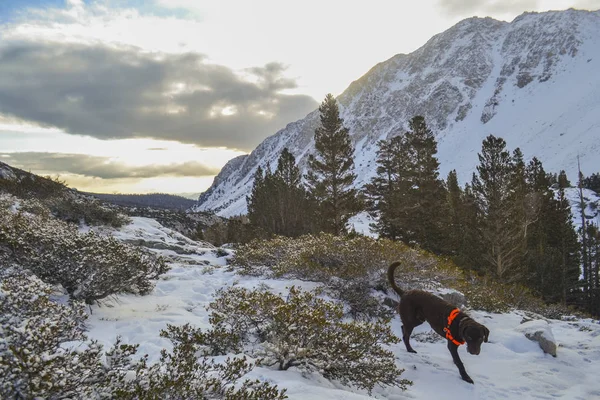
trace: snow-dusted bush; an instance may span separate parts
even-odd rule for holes
[[[15,179],[0,179],[0,192],[11,194],[24,203],[33,202],[41,204],[55,216],[60,219],[78,224],[83,222],[89,225],[109,225],[115,227],[121,226],[130,221],[128,217],[118,212],[118,210],[90,196],[84,195],[67,187],[63,181],[47,177],[41,177],[16,169],[11,169],[15,174]]]
[[[169,269],[163,259],[112,238],[98,235],[92,232],[80,233],[76,227],[46,215],[37,215],[22,211],[13,212],[5,208],[0,210],[0,258],[22,266],[32,271],[45,282],[52,284],[61,284],[75,300],[84,300],[89,303],[115,293],[124,292],[146,294],[154,287],[151,281]]]
[[[351,238],[335,236],[328,234],[320,234],[291,238],[279,237],[266,241],[254,241],[239,248],[232,263],[242,273],[254,275],[262,274],[322,282],[328,287],[330,295],[345,302],[349,307],[350,315],[357,318],[366,318],[386,314],[379,301],[372,299],[372,290],[388,288],[385,270],[395,260],[405,260],[397,272],[400,285],[407,288],[426,288],[427,281],[449,284],[460,278],[461,274],[456,267],[444,259],[410,248],[402,243],[384,239],[375,239],[363,236],[359,236]]]
[[[72,341],[84,340],[83,323],[86,317],[83,303],[61,304],[51,299],[54,290],[35,276],[21,272],[3,270],[0,279],[0,363],[0,398],[58,398],[62,395],[73,396],[85,382],[93,378],[100,363],[101,347],[92,342],[84,350],[74,349],[62,345]]]
[[[130,218],[96,199],[89,197],[63,195],[65,196],[55,197],[45,200],[44,203],[50,210],[54,216],[64,221],[79,224],[83,222],[88,225],[96,226],[99,225],[106,225],[114,227],[119,227],[128,223]]]
[[[532,312],[542,315],[548,318],[558,319],[565,315],[577,314],[576,310],[570,309],[562,304],[547,304],[539,297],[532,293],[531,289],[516,283],[506,283],[500,282],[483,277],[477,277],[461,282],[458,287],[465,295],[468,301],[469,308],[484,310],[489,312],[504,313],[514,308]]]
[[[370,391],[377,385],[395,386],[405,389],[411,382],[400,378],[403,370],[396,368],[393,353],[384,347],[400,340],[391,333],[388,319],[380,319],[370,322],[344,321],[342,305],[321,299],[316,294],[293,287],[285,299],[264,289],[248,290],[243,288],[233,287],[226,290],[220,290],[215,300],[209,307],[212,312],[209,319],[215,330],[206,332],[196,331],[195,339],[208,347],[207,352],[238,352],[243,349],[255,357],[259,357],[263,365],[275,366],[283,371],[295,367],[305,371],[320,372],[324,377]],[[223,337],[227,338],[226,343],[219,340]]]
[[[198,357],[201,345],[196,338],[195,330],[188,325],[180,327],[169,326],[167,330],[161,331],[161,336],[170,339],[175,346],[171,354],[163,349],[159,362],[148,367],[144,362],[139,365],[135,379],[130,382],[128,395],[120,398],[146,399],[151,400],[174,399],[278,400],[288,398],[285,394],[285,389],[281,390],[267,382],[247,379],[238,383],[241,378],[253,369],[253,364],[249,363],[246,357],[236,358],[229,358],[223,363],[218,363],[204,356]]]
[[[244,358],[227,360],[223,363],[217,363],[205,357],[198,358],[198,344],[191,340],[190,329],[179,329],[176,334],[170,331],[160,333],[173,342],[173,353],[163,351],[158,363],[148,365],[145,357],[133,362],[138,346],[123,344],[118,340],[106,354],[100,344],[87,341],[82,329],[86,316],[83,303],[62,303],[53,298],[54,289],[35,276],[13,268],[0,271],[0,369],[0,399],[31,399],[35,398],[58,399],[236,399],[254,399],[277,400],[285,398],[285,391],[281,391],[268,383],[255,380],[238,381],[254,367]]]

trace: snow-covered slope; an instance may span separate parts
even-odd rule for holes
[[[467,181],[478,162],[477,155],[483,139],[490,134],[503,137],[510,148],[521,147],[526,157],[536,156],[543,161],[546,170],[556,172],[564,168],[572,179],[576,178],[576,156],[580,156],[583,172],[589,174],[600,170],[600,73],[600,12],[569,10],[543,13],[525,13],[510,23],[497,21],[490,18],[473,18],[465,20],[428,41],[423,47],[408,55],[400,54],[375,66],[338,97],[341,112],[356,147],[355,166],[358,177],[357,186],[361,186],[375,174],[376,141],[404,131],[410,118],[422,114],[437,136],[442,175],[455,168],[462,182]],[[304,169],[306,158],[313,150],[313,134],[318,122],[317,109],[301,120],[291,123],[259,145],[250,155],[238,157],[230,161],[216,178],[211,188],[200,196],[197,208],[201,210],[214,210],[224,217],[246,212],[246,197],[251,187],[253,174],[258,166],[274,165],[282,149],[287,146]]]
[[[414,331],[412,343],[418,354],[407,353],[402,342],[391,347],[399,367],[407,369],[401,377],[414,381],[414,385],[405,392],[395,388],[376,388],[371,398],[364,392],[332,383],[316,373],[304,374],[294,368],[284,372],[259,366],[250,373],[251,377],[270,382],[288,390],[290,400],[311,399],[410,399],[415,400],[441,398],[448,400],[481,399],[590,399],[600,397],[600,387],[597,382],[596,366],[600,363],[600,325],[594,320],[546,320],[548,324],[540,322],[558,343],[557,358],[544,353],[536,343],[527,339],[522,331],[522,321],[533,318],[520,311],[500,314],[473,311],[469,314],[491,330],[489,343],[485,343],[479,356],[468,355],[463,345],[459,352],[468,372],[475,381],[475,386],[461,381],[444,339],[432,333],[428,324],[421,325]],[[259,277],[239,276],[225,268],[226,260],[209,244],[184,240],[180,236],[150,219],[135,217],[131,225],[122,228],[114,235],[125,241],[162,242],[175,246],[181,246],[182,252],[153,247],[154,251],[167,256],[173,268],[158,281],[153,292],[148,296],[120,295],[103,301],[101,306],[93,306],[93,312],[88,321],[90,337],[110,348],[117,336],[121,336],[125,343],[140,343],[139,354],[148,354],[150,363],[158,359],[162,348],[170,349],[170,342],[158,335],[168,324],[181,325],[187,323],[204,329],[209,328],[207,305],[213,300],[217,289],[234,285],[251,288],[267,284],[274,292],[285,294],[291,284],[312,290],[317,284],[312,282],[266,279]],[[393,334],[401,336],[400,318],[396,315],[392,321]]]

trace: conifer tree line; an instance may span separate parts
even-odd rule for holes
[[[440,255],[450,256],[458,265],[476,274],[526,286],[549,302],[576,306],[600,316],[600,287],[599,283],[600,237],[598,227],[582,217],[585,228],[578,234],[573,226],[571,208],[564,190],[572,185],[563,170],[557,175],[546,172],[540,160],[535,157],[526,162],[520,148],[509,151],[503,138],[490,135],[483,141],[477,168],[470,181],[461,187],[455,170],[444,179],[440,177],[435,136],[421,115],[408,120],[408,130],[391,132],[386,139],[378,142],[376,175],[360,190],[355,189],[354,150],[348,130],[343,124],[335,98],[329,93],[320,106],[320,125],[315,131],[315,151],[308,159],[308,173],[303,177],[294,157],[287,148],[281,153],[276,170],[257,168],[252,193],[247,197],[249,221],[263,236],[276,235],[292,236],[321,232],[343,235],[348,233],[348,221],[354,215],[365,210],[375,218],[372,228],[381,237],[405,242]],[[594,190],[600,181],[600,174],[595,174],[587,178],[580,177],[578,185]]]

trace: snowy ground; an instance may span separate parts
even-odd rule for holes
[[[346,400],[376,398],[395,399],[554,399],[588,399],[600,397],[598,378],[600,358],[600,323],[590,320],[564,321],[548,320],[550,328],[559,346],[557,358],[543,353],[538,344],[527,339],[517,328],[523,319],[523,312],[516,311],[506,314],[494,314],[472,311],[471,316],[491,329],[490,342],[482,346],[482,353],[478,356],[470,356],[462,346],[458,351],[475,384],[471,385],[461,380],[443,339],[432,343],[416,340],[419,336],[423,337],[431,330],[426,324],[416,329],[411,342],[418,354],[407,353],[403,343],[393,346],[398,365],[407,370],[402,376],[413,381],[414,385],[404,392],[397,389],[377,388],[371,397],[361,392],[332,383],[317,375],[305,376],[295,370],[279,371],[257,367],[251,373],[252,377],[273,382],[286,389],[290,399],[341,399]],[[215,248],[207,244],[191,242],[150,219],[135,217],[132,224],[119,230],[116,236],[126,240],[143,240],[155,247],[169,248],[154,250],[171,258],[172,269],[159,280],[153,293],[147,296],[119,296],[94,307],[89,320],[89,336],[109,346],[119,334],[126,343],[140,343],[140,354],[148,354],[151,360],[157,360],[161,348],[169,348],[169,341],[159,337],[159,331],[168,325],[189,323],[202,328],[208,328],[208,313],[205,308],[212,299],[216,290],[225,286],[238,285],[251,288],[259,284],[267,284],[277,292],[285,292],[288,286],[294,285],[309,289],[317,285],[299,281],[272,280],[240,276],[225,270],[226,258],[218,256]],[[396,335],[400,336],[400,320],[396,316],[391,324]]]

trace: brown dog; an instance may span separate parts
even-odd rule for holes
[[[463,380],[470,383],[474,383],[466,371],[457,351],[459,345],[467,343],[467,352],[474,355],[479,355],[482,342],[488,342],[489,331],[486,327],[478,323],[446,301],[430,293],[420,290],[414,290],[404,291],[397,286],[394,279],[395,269],[402,263],[398,261],[391,264],[388,269],[388,280],[393,290],[400,296],[401,300],[398,309],[402,323],[403,340],[408,352],[416,353],[409,343],[410,336],[414,328],[427,321],[435,332],[448,339],[448,348]]]

